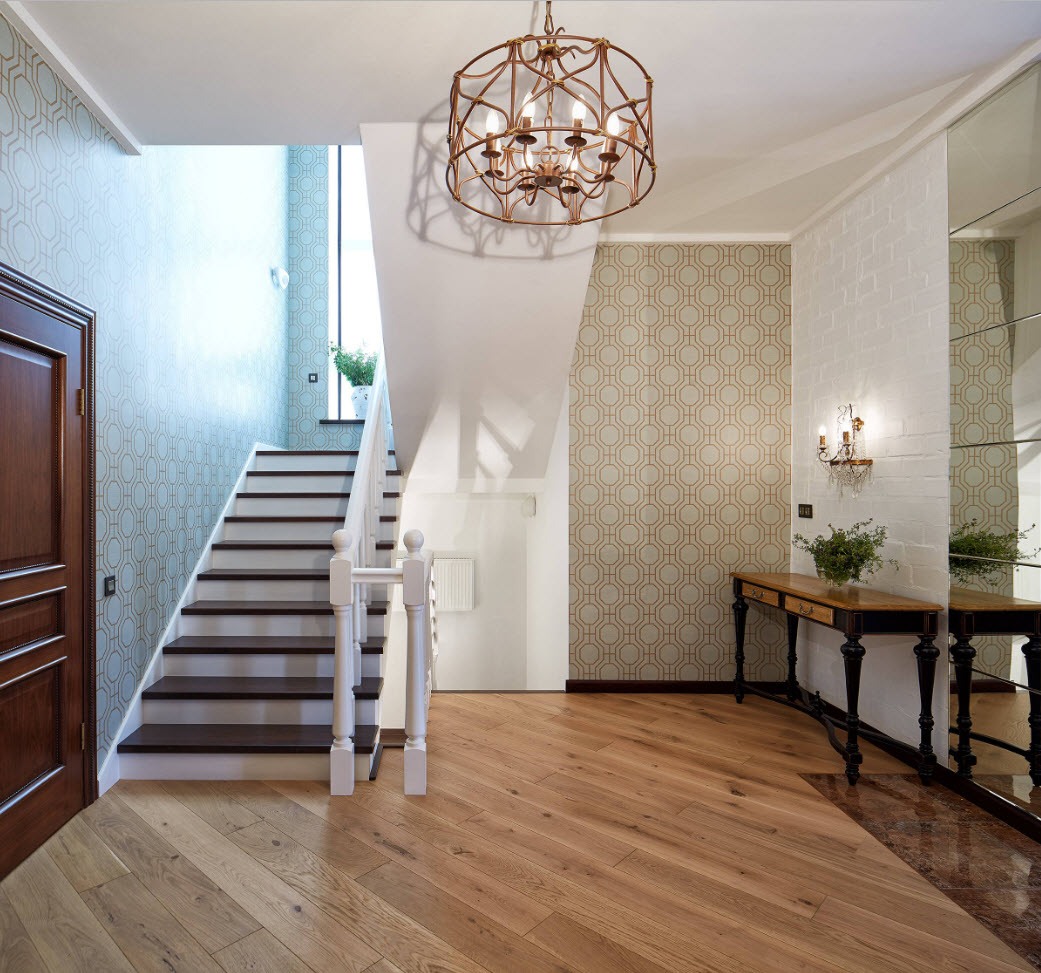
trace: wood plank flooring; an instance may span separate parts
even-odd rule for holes
[[[798,776],[841,769],[820,728],[800,715],[751,697],[742,707],[726,696],[509,694],[438,694],[432,699],[429,796],[402,797],[402,751],[387,750],[376,783],[360,783],[354,798],[329,798],[326,785],[307,782],[121,782],[0,883],[0,971],[164,971],[168,973],[363,973],[830,973],[1011,973],[1032,967]],[[863,773],[907,773],[907,767],[866,746]]]

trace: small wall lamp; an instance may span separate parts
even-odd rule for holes
[[[830,454],[824,425],[819,431],[818,459],[828,472],[830,479],[839,483],[840,487],[849,487],[854,497],[858,495],[862,486],[870,474],[873,460],[863,455],[864,448],[863,439],[860,434],[864,426],[864,421],[854,413],[853,405],[839,407],[838,416],[838,428],[841,435],[841,440],[834,452]]]

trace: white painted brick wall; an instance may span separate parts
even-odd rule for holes
[[[831,522],[841,526],[871,517],[890,531],[886,554],[900,562],[899,571],[886,567],[871,583],[906,596],[946,604],[948,591],[949,459],[948,270],[946,140],[940,135],[839,209],[798,237],[793,244],[793,504],[811,502],[816,516],[811,520],[792,517],[793,530],[812,538]],[[900,739],[918,744],[918,699],[913,640],[866,638],[860,711],[863,719]],[[871,479],[858,498],[841,497],[816,459],[818,428],[825,425],[833,445],[837,407],[850,401],[864,421],[869,453],[875,460]],[[846,700],[839,634],[803,622],[800,638],[800,678],[807,687],[840,705]],[[944,762],[948,719],[946,630],[941,628],[935,711],[934,747]],[[793,551],[792,571],[814,574],[811,557]]]

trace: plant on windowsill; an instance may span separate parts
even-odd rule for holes
[[[830,538],[820,534],[812,541],[797,533],[793,535],[793,546],[812,554],[818,577],[831,587],[837,588],[851,582],[858,582],[870,576],[887,564],[898,567],[894,560],[881,558],[881,554],[887,535],[887,529],[880,525],[868,530],[873,521],[869,519],[852,525],[844,529],[837,529],[831,524],[827,524],[831,532]]]
[[[956,529],[951,535],[949,545],[949,566],[952,579],[964,586],[976,581],[995,588],[1001,583],[1009,562],[1021,562],[1036,557],[1041,550],[1027,551],[1021,550],[1019,546],[1036,524],[1022,531],[997,532],[980,526],[976,518]]]
[[[351,398],[357,418],[362,419],[366,418],[369,393],[373,384],[378,355],[374,353],[367,353],[363,346],[352,351],[330,341],[330,352],[336,370],[352,385],[352,394]]]

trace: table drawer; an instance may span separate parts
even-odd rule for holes
[[[834,621],[834,614],[833,609],[822,606],[790,596],[785,597],[785,610],[801,617],[806,617],[826,625],[832,625]]]
[[[742,596],[776,607],[779,605],[779,596],[778,592],[763,588],[746,582],[742,582]]]

